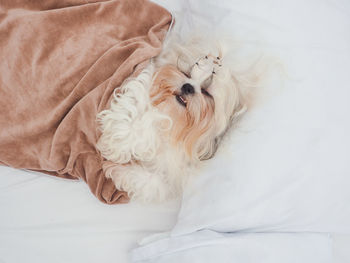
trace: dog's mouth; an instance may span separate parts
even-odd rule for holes
[[[187,105],[187,101],[182,95],[176,94],[175,96],[177,101],[183,106],[186,107]]]

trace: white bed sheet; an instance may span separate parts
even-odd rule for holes
[[[333,263],[349,263],[350,261],[350,236],[349,234],[343,235],[339,234],[337,235],[333,235],[332,238],[333,242],[332,243],[333,259]]]
[[[102,204],[90,193],[88,188],[83,182],[66,180],[0,166],[0,223],[0,262],[12,263],[17,262],[39,263],[44,262],[75,262],[105,262],[114,261],[119,263],[130,262],[130,250],[139,246],[137,242],[149,235],[170,230],[175,223],[179,203],[175,201],[161,206],[148,206],[133,204],[110,206]],[[337,235],[333,237],[333,263],[350,263],[350,235]]]
[[[316,233],[220,233],[208,230],[201,230],[190,234],[174,237],[167,237],[158,241],[149,243],[133,251],[133,255],[132,259],[134,263],[192,263],[196,262],[201,263],[207,262],[234,263],[294,263],[332,263],[332,254],[331,239],[329,235]]]
[[[116,262],[120,263],[129,262],[129,251],[137,245],[137,241],[148,235],[169,230],[174,225],[179,202],[175,201],[160,205],[122,204],[109,206],[102,203],[93,196],[84,182],[61,179],[41,174],[28,172],[0,166],[0,214],[0,262],[13,263],[22,262],[49,263],[60,262]]]

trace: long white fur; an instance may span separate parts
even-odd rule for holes
[[[101,125],[102,135],[97,145],[103,157],[116,163],[123,164],[130,162],[133,159],[141,161],[149,161],[155,158],[157,153],[156,149],[159,148],[160,140],[158,132],[164,126],[170,128],[172,120],[167,116],[158,112],[155,108],[151,106],[149,96],[149,88],[152,80],[153,68],[150,67],[145,70],[136,78],[128,81],[118,89],[114,90],[114,99],[112,100],[110,109],[103,111],[98,115],[98,119]]]
[[[136,199],[146,202],[159,202],[179,195],[184,180],[180,174],[188,174],[190,167],[186,164],[185,155],[169,145],[167,141],[163,140],[162,133],[171,127],[172,121],[169,117],[159,112],[150,104],[149,89],[151,84],[153,72],[153,66],[151,65],[135,78],[130,80],[121,86],[120,90],[116,90],[109,110],[102,111],[98,116],[102,133],[97,145],[103,157],[116,164],[105,168],[105,175],[113,180],[117,188],[126,191],[132,199]]]
[[[216,105],[212,129],[197,140],[197,158],[189,158],[181,148],[170,145],[168,138],[163,137],[164,131],[171,128],[173,124],[171,118],[152,106],[149,93],[155,68],[163,65],[170,64],[185,68],[194,63],[201,55],[215,52],[222,57],[225,65],[225,55],[222,47],[218,46],[217,42],[210,46],[196,40],[185,44],[170,38],[163,53],[152,62],[139,76],[124,83],[121,87],[116,89],[112,100],[110,109],[101,112],[98,117],[102,133],[97,145],[103,157],[114,163],[105,169],[105,175],[113,180],[117,188],[126,191],[131,198],[147,202],[162,201],[178,195],[181,191],[187,176],[194,173],[199,164],[199,160],[211,156],[215,151],[215,143],[225,131],[234,117],[245,111],[245,88],[250,85],[233,76],[230,68],[224,65],[216,77],[216,82],[222,89],[215,94]],[[178,64],[179,56],[184,61],[183,65]]]

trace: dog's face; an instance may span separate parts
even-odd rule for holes
[[[235,111],[238,111],[241,106],[240,101],[240,95],[232,77],[228,69],[222,64],[221,57],[207,54],[190,63],[179,65],[179,63],[166,63],[157,68],[154,75],[150,95],[153,106],[157,107],[161,112],[166,114],[172,119],[173,123],[170,135],[173,143],[179,146],[183,146],[186,152],[189,156],[200,160],[209,158],[215,153],[218,138],[225,130]]]

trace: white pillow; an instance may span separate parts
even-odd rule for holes
[[[218,27],[225,27],[233,32],[254,32],[259,34],[262,40],[256,45],[278,55],[286,64],[290,77],[282,88],[279,82],[272,82],[268,88],[279,92],[259,97],[258,103],[244,118],[238,127],[233,130],[231,137],[224,142],[224,146],[212,160],[208,161],[207,167],[203,173],[192,181],[185,190],[182,207],[172,235],[176,236],[202,229],[210,229],[222,232],[245,231],[287,231],[350,232],[350,72],[350,16],[350,4],[346,1],[251,1],[191,1],[195,14],[201,15],[202,8],[207,13],[207,7],[217,2],[220,21],[216,21]]]

